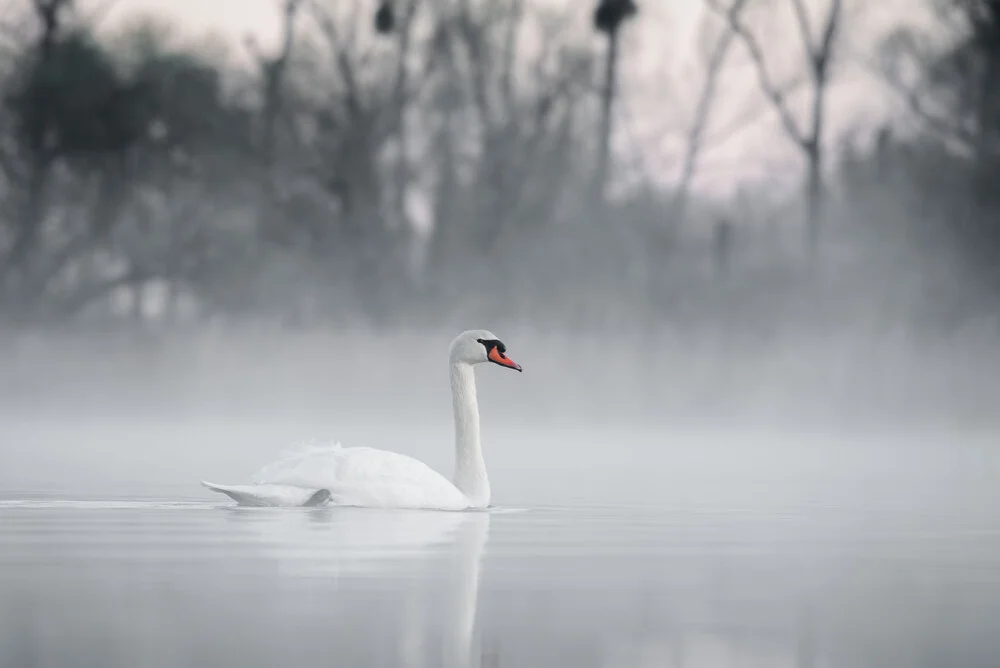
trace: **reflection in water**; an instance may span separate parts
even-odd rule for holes
[[[401,665],[419,666],[429,650],[425,640],[432,636],[432,619],[442,633],[441,658],[443,665],[458,668],[468,666],[475,654],[473,646],[482,560],[489,533],[491,512],[396,511],[353,508],[331,508],[272,512],[259,509],[234,507],[226,509],[229,518],[257,541],[261,554],[274,561],[282,577],[337,578],[404,578],[417,583],[429,579],[435,586],[435,595],[444,599],[443,610],[417,586],[406,587],[398,604],[400,627],[397,641]]]
[[[538,509],[521,513],[398,512],[355,509],[244,509],[197,504],[10,502],[0,505],[0,668],[172,668],[176,666],[358,666],[546,668],[702,668],[733,666],[843,668],[914,668],[920,666],[995,668],[1000,651],[1000,518],[997,505],[960,511],[869,506],[865,511],[789,507],[784,513],[747,510]]]

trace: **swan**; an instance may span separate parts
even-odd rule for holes
[[[449,365],[455,435],[455,474],[451,481],[419,460],[394,452],[365,447],[342,448],[338,445],[300,452],[280,459],[265,467],[254,476],[250,485],[223,485],[202,481],[205,488],[227,495],[241,505],[256,506],[342,506],[450,510],[483,509],[489,507],[491,492],[481,446],[479,416],[474,370],[476,364],[490,363],[521,372],[521,366],[506,355],[506,347],[495,334],[486,330],[468,330],[458,335],[449,347]]]

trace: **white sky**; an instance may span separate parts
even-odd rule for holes
[[[701,0],[639,0],[641,16],[627,28],[617,141],[618,153],[667,183],[676,178],[681,136],[691,117],[701,80],[701,54],[706,50],[703,8]],[[740,49],[731,55],[729,72],[717,103],[714,125],[720,129],[749,114],[761,119],[705,155],[699,189],[730,193],[740,182],[761,180],[791,185],[801,176],[798,150],[786,139],[756,88],[756,77]],[[833,141],[855,125],[870,130],[893,109],[891,97],[853,61],[870,57],[880,36],[899,23],[925,22],[918,9],[924,0],[846,0],[848,21],[845,31],[847,58],[828,104],[828,139]],[[104,25],[112,26],[138,14],[150,12],[170,18],[196,35],[211,33],[237,44],[250,34],[267,48],[278,43],[280,0],[81,0],[85,8],[108,7]],[[764,37],[776,78],[794,78],[801,70],[801,43],[789,10],[789,0],[770,0],[773,10],[752,17]],[[580,28],[588,25],[595,0],[533,0],[552,5],[580,5]],[[818,22],[830,0],[806,0]],[[378,0],[356,0],[374,8]],[[595,37],[594,49],[603,46]]]

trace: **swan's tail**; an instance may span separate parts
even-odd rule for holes
[[[261,484],[249,485],[222,485],[201,481],[202,485],[210,490],[225,494],[242,506],[265,507],[316,507],[326,505],[331,499],[331,492],[326,489],[314,489],[284,485]]]

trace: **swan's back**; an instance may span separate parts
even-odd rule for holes
[[[334,504],[373,507],[399,507],[459,510],[469,507],[469,501],[448,479],[419,460],[395,452],[365,447],[344,448],[337,444],[330,446],[312,447],[279,459],[260,470],[253,478],[254,483],[260,485],[284,485],[312,489],[327,489],[331,494],[331,500]]]

